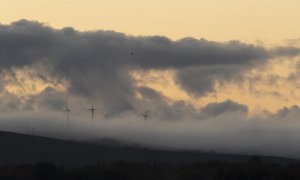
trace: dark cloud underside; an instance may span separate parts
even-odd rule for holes
[[[69,85],[67,90],[71,95],[96,100],[102,104],[103,111],[108,115],[117,114],[121,112],[134,110],[142,104],[134,95],[141,90],[144,97],[153,96],[153,92],[149,90],[142,90],[136,87],[135,81],[129,73],[134,70],[162,70],[171,69],[176,72],[175,82],[190,94],[196,96],[201,96],[214,91],[215,82],[223,83],[234,80],[241,80],[242,75],[250,69],[266,64],[271,57],[278,56],[295,56],[299,54],[299,49],[292,47],[280,47],[269,50],[261,46],[234,41],[226,42],[214,42],[203,39],[186,38],[175,41],[159,36],[146,36],[136,37],[110,31],[91,31],[81,32],[71,28],[55,29],[37,22],[24,20],[20,20],[9,25],[0,25],[0,69],[2,73],[26,67],[36,68],[35,76],[45,81],[51,81],[51,79],[64,80]],[[163,97],[157,97],[159,101],[167,106]],[[61,104],[55,101],[49,104]],[[40,104],[46,104],[42,99]]]

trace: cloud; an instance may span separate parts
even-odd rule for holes
[[[136,57],[133,58],[134,63],[144,68],[176,68],[180,69],[187,67],[205,65],[236,65],[234,64],[246,65],[255,64],[255,62],[265,60],[269,55],[267,50],[262,47],[244,43],[237,41],[232,41],[224,43],[213,42],[202,39],[199,40],[191,38],[186,38],[176,41],[172,41],[164,37],[153,36],[155,37],[142,37],[135,39],[139,46],[134,47],[137,51]]]
[[[202,109],[201,113],[205,116],[218,116],[224,113],[236,113],[247,114],[248,112],[248,107],[245,105],[234,102],[230,100],[226,100],[226,101],[219,103],[210,103]]]
[[[45,82],[62,83],[67,88],[66,92],[73,99],[85,99],[90,102],[96,101],[102,112],[109,118],[124,112],[135,111],[139,101],[135,96],[140,90],[130,72],[137,70],[143,71],[156,70],[165,70],[172,69],[175,73],[175,82],[191,95],[201,97],[209,93],[214,92],[216,83],[223,84],[230,81],[241,81],[245,73],[251,69],[265,65],[269,59],[275,56],[298,56],[299,50],[294,47],[281,47],[270,49],[260,46],[237,41],[221,42],[215,42],[202,39],[185,38],[175,41],[159,36],[131,36],[111,31],[77,31],[71,27],[56,29],[35,21],[21,20],[8,25],[0,25],[0,71],[3,73],[20,69],[31,69],[31,75]],[[40,104],[36,106],[48,106],[47,103],[30,99],[35,102]],[[146,90],[142,93],[145,99],[151,91]],[[41,95],[46,94],[51,92],[44,91]],[[160,97],[162,102],[167,100]],[[165,107],[170,103],[164,102]]]
[[[296,105],[293,106],[289,108],[287,107],[286,106],[280,109],[276,112],[274,116],[277,118],[289,118],[289,116],[295,116],[295,115],[300,113],[300,108]]]
[[[1,112],[8,112],[17,111],[21,110],[22,107],[20,106],[21,102],[21,99],[14,95],[10,93],[5,92],[0,95],[0,106]]]
[[[215,84],[223,85],[231,81],[242,82],[243,78],[242,74],[246,73],[246,69],[238,65],[214,65],[212,66],[200,66],[190,67],[184,68],[178,71],[176,75],[175,80],[182,88],[192,96],[198,97],[202,97],[210,93],[215,92]]]
[[[149,87],[139,86],[131,73],[135,71],[158,71],[171,70],[175,73],[174,80],[183,90],[193,97],[202,97],[215,91],[216,85],[222,86],[229,82],[241,83],[247,78],[250,82],[252,78],[243,76],[248,72],[254,69],[263,67],[274,58],[283,57],[291,58],[299,55],[299,49],[292,46],[285,46],[270,48],[238,41],[217,42],[200,39],[186,38],[175,41],[163,36],[133,36],[111,31],[78,31],[71,27],[56,29],[34,21],[21,20],[8,25],[0,25],[0,109],[1,113],[0,122],[1,130],[30,133],[54,137],[88,140],[91,136],[95,138],[109,137],[128,142],[158,147],[174,149],[183,149],[212,150],[220,152],[277,155],[292,157],[300,157],[298,143],[300,138],[298,117],[300,112],[297,106],[283,108],[274,114],[270,113],[261,117],[251,115],[246,105],[235,102],[229,99],[222,102],[212,102],[200,108],[196,108],[193,104],[183,100],[174,101],[168,98],[160,92]],[[27,72],[26,78],[32,79],[33,87],[37,85],[37,79],[48,85],[41,92],[25,95],[15,94],[9,91],[8,85],[24,86],[24,78],[18,77],[18,71]],[[71,126],[67,127],[64,109],[66,96],[71,110]],[[87,109],[94,103],[96,111],[94,130],[90,130],[90,113]],[[267,76],[267,83],[280,85],[278,81],[284,81],[281,76]],[[145,122],[141,114],[147,110],[151,113],[151,118]],[[294,74],[290,79],[296,81],[298,74]],[[263,81],[260,76],[251,81]],[[274,93],[270,90],[261,94]],[[59,89],[60,85],[65,88]]]
[[[213,151],[217,152],[226,153],[282,156],[296,158],[300,158],[300,149],[299,142],[300,138],[299,129],[300,127],[298,119],[300,110],[293,107],[287,108],[289,111],[284,117],[278,114],[274,114],[265,118],[257,116],[256,117],[250,116],[246,117],[240,115],[239,110],[227,110],[231,113],[221,113],[217,116],[201,117],[201,120],[190,119],[186,117],[185,121],[164,121],[154,118],[144,121],[142,117],[139,117],[134,114],[124,114],[118,117],[108,120],[100,115],[95,116],[93,127],[90,126],[90,122],[83,115],[75,116],[71,113],[70,125],[67,126],[65,114],[55,111],[51,111],[31,113],[8,113],[0,117],[0,125],[2,130],[67,139],[75,139],[83,141],[90,140],[91,138],[95,140],[107,137],[129,144],[139,144],[143,146],[169,149]],[[229,101],[209,105],[206,109],[212,108],[214,112],[227,103],[243,109],[243,105],[239,105]]]
[[[300,49],[296,47],[292,46],[284,46],[280,47],[277,47],[271,50],[274,52],[274,56],[278,56],[281,57],[279,56],[290,57],[294,57],[298,55],[299,55],[300,51]]]
[[[193,118],[197,118],[198,114],[199,114],[199,110],[193,107],[193,105],[181,100],[179,101],[172,102],[166,97],[162,94],[150,88],[146,87],[140,87],[139,89],[139,93],[144,97],[142,100],[137,103],[139,107],[136,107],[141,112],[147,110],[151,118],[164,120],[175,121],[193,117]],[[139,109],[140,106],[143,109]]]

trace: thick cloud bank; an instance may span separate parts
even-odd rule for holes
[[[13,79],[16,70],[25,68],[30,69],[30,77],[54,84],[64,84],[67,88],[66,92],[71,96],[84,98],[95,101],[107,117],[129,111],[137,111],[146,105],[135,97],[140,90],[130,73],[135,70],[145,71],[173,69],[176,73],[175,82],[191,95],[200,97],[214,91],[215,83],[225,83],[229,81],[239,81],[248,70],[262,66],[272,57],[287,56],[287,57],[299,55],[299,49],[292,47],[280,47],[269,49],[259,46],[236,41],[224,42],[214,42],[203,39],[186,38],[175,41],[159,36],[136,37],[110,31],[93,31],[81,32],[69,27],[62,29],[55,29],[38,22],[21,20],[8,25],[0,25],[0,73],[7,74]],[[21,108],[19,102],[10,102],[20,109],[33,109],[27,106],[42,106],[57,108],[61,107],[56,99],[40,100],[43,95],[47,96],[48,91],[44,91],[39,97],[30,97]],[[2,91],[7,81],[1,80]],[[143,91],[144,97],[152,95],[147,95],[148,91]],[[14,82],[18,85],[22,85],[22,82]],[[61,104],[65,103],[62,97]]]
[[[217,103],[210,103],[200,109],[185,101],[171,101],[161,93],[148,87],[138,86],[131,72],[138,71],[146,72],[153,70],[157,71],[172,70],[175,74],[174,81],[192,97],[202,97],[215,91],[215,85],[230,82],[241,82],[247,72],[267,64],[272,58],[283,57],[291,58],[299,55],[300,51],[297,47],[287,46],[270,48],[238,41],[216,42],[200,39],[186,38],[174,41],[163,36],[130,36],[125,34],[109,31],[89,31],[81,32],[69,27],[61,29],[56,29],[34,21],[21,20],[8,25],[0,25],[0,108],[1,116],[0,123],[2,130],[6,130],[64,138],[75,138],[82,139],[110,137],[127,142],[166,148],[209,150],[232,153],[254,153],[270,155],[279,155],[300,158],[299,133],[300,123],[295,120],[299,117],[300,112],[298,107],[284,108],[274,114],[269,114],[265,117],[254,117],[248,114],[248,106],[228,100]],[[30,87],[32,91],[39,88],[38,81],[47,86],[39,93],[28,93],[24,84],[27,78],[32,83]],[[66,125],[65,101],[67,95],[71,111],[70,126]],[[96,104],[95,124],[91,126],[89,109],[91,104]],[[16,94],[8,90],[13,85],[21,88],[25,93]],[[147,110],[151,111],[145,122],[142,113]]]

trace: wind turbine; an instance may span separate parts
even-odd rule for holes
[[[91,111],[91,117],[93,120],[94,116],[94,112],[96,109],[94,107],[94,103],[90,109],[87,109]]]
[[[149,111],[145,111],[143,114],[144,120],[147,120],[149,117]]]
[[[67,113],[67,126],[69,126],[69,119],[70,111],[71,111],[68,106],[68,102],[67,100],[65,106],[65,110]]]
[[[93,124],[94,112],[96,109],[94,107],[94,103],[93,103],[91,108],[87,110],[90,110],[91,112],[91,130],[93,130]]]

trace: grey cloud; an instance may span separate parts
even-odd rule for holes
[[[296,47],[292,46],[285,46],[283,47],[277,47],[273,49],[272,50],[274,54],[274,56],[280,56],[291,57],[298,56],[300,52],[300,49]]]
[[[20,67],[33,64],[37,61],[41,61],[45,58],[49,57],[53,48],[57,45],[57,40],[53,28],[43,26],[39,23],[30,21],[22,20],[13,23],[10,25],[0,25],[0,35],[1,39],[0,44],[0,56],[1,62],[0,67],[4,68],[11,67]]]
[[[0,112],[9,112],[18,111],[22,109],[24,107],[20,106],[22,104],[21,99],[14,95],[10,93],[6,92],[2,92],[0,96]]]
[[[224,113],[236,113],[247,114],[248,112],[248,107],[245,105],[234,102],[230,100],[226,100],[226,101],[218,103],[210,103],[202,109],[201,113],[206,117],[217,116],[218,116]]]
[[[41,106],[36,108],[42,109],[55,110],[60,111],[65,109],[65,101],[64,103],[65,97],[65,93],[59,92],[53,88],[51,87],[47,87],[40,93],[36,95],[33,95],[29,96],[26,102],[26,109],[33,109],[35,108],[31,106]]]
[[[284,107],[280,109],[275,113],[273,117],[277,118],[278,119],[287,118],[289,116],[295,116],[295,114],[299,114],[300,112],[300,108],[296,105],[292,106],[290,108],[286,107]]]
[[[138,90],[134,80],[129,73],[133,70],[160,70],[173,69],[176,73],[176,82],[192,95],[201,96],[214,91],[214,84],[217,82],[222,84],[228,81],[240,79],[247,70],[264,65],[271,56],[278,55],[293,56],[297,55],[297,50],[288,51],[282,48],[270,50],[263,47],[237,41],[223,42],[214,42],[201,39],[186,38],[175,41],[159,36],[151,36],[147,37],[141,36],[135,37],[111,31],[91,31],[81,32],[69,27],[62,29],[54,29],[38,22],[21,20],[8,25],[0,25],[0,71],[17,69],[26,67],[35,69],[35,76],[45,81],[53,79],[57,82],[68,82],[68,93],[72,96],[96,100],[98,104],[109,117],[122,112],[134,111],[136,100],[135,95]],[[134,51],[134,55],[129,54]]]
[[[245,117],[248,113],[248,109],[247,105],[241,104],[228,99],[222,102],[209,103],[205,106],[201,108],[196,108],[191,104],[184,101],[172,101],[168,100],[165,96],[158,92],[152,89],[146,87],[142,87],[138,89],[144,99],[138,103],[140,107],[144,107],[140,110],[148,110],[155,119],[169,120],[173,121],[185,119],[204,120],[215,117],[219,116],[223,116],[225,114],[231,114],[240,115]]]
[[[186,38],[176,41],[172,41],[164,37],[153,37],[140,38],[137,42],[140,45],[136,45],[137,54],[132,60],[136,64],[144,68],[178,68],[180,69],[186,67],[204,65],[236,65],[236,64],[248,66],[253,65],[258,61],[265,61],[269,56],[268,51],[262,47],[249,44],[242,43],[238,41],[232,41],[224,43],[213,42],[202,39],[199,40],[191,38]]]
[[[197,110],[193,107],[194,106],[183,101],[177,101],[173,102],[171,101],[166,97],[162,94],[150,88],[144,87],[140,87],[138,92],[142,95],[143,99],[137,103],[139,107],[140,107],[144,108],[139,110],[142,112],[143,111],[149,111],[151,118],[174,121],[179,120],[181,120],[187,118],[192,118],[190,117],[196,118]]]
[[[67,126],[65,116],[59,113],[50,111],[34,113],[7,113],[0,117],[0,125],[2,130],[11,131],[58,138],[84,140],[107,138],[112,138],[130,144],[139,144],[144,146],[168,149],[181,149],[211,151],[226,153],[258,155],[279,156],[299,158],[300,147],[298,143],[300,138],[299,129],[300,127],[298,118],[300,114],[300,110],[294,110],[287,113],[284,117],[275,115],[266,118],[258,117],[248,117],[242,116],[237,112],[227,113],[223,113],[218,116],[206,117],[200,121],[192,119],[187,119],[184,121],[175,121],[171,122],[165,121],[161,121],[155,118],[148,121],[143,121],[134,114],[130,114],[116,118],[107,121],[100,116],[96,116],[94,120],[94,125],[92,130],[89,123],[85,123],[87,119],[82,116],[72,116],[70,127]]]
[[[230,81],[238,81],[242,82],[242,75],[246,70],[238,65],[215,65],[213,66],[202,66],[190,67],[184,68],[177,72],[175,79],[178,84],[192,96],[200,97],[215,91],[215,84],[219,82],[219,85],[223,85]]]

